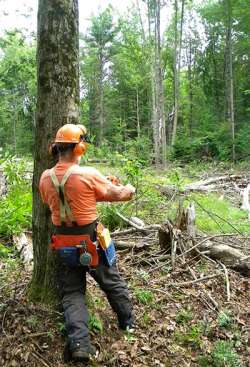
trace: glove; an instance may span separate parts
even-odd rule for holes
[[[106,177],[111,183],[117,186],[120,185],[120,181],[119,178],[118,178],[115,176],[110,175]]]

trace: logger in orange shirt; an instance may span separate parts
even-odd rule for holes
[[[55,141],[52,146],[52,154],[59,157],[58,163],[50,170],[44,171],[41,177],[39,187],[43,202],[49,206],[54,230],[53,242],[52,247],[55,251],[59,264],[59,288],[61,292],[68,339],[66,347],[66,360],[83,361],[88,361],[90,356],[96,353],[90,342],[88,330],[88,314],[84,299],[86,288],[86,271],[94,278],[106,295],[110,304],[118,319],[119,327],[124,330],[132,328],[133,324],[132,306],[126,284],[118,272],[115,261],[115,255],[113,243],[106,249],[98,245],[96,232],[97,222],[96,202],[101,201],[126,201],[131,199],[135,191],[134,187],[129,184],[125,186],[115,185],[94,168],[79,166],[81,156],[85,153],[88,145],[86,129],[83,125],[66,124],[58,130]]]

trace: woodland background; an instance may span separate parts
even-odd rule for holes
[[[104,157],[111,154],[135,154],[145,164],[173,159],[191,161],[195,159],[242,160],[249,158],[249,140],[250,136],[249,119],[250,112],[249,105],[250,94],[249,87],[249,57],[250,41],[249,4],[247,0],[204,1],[199,7],[191,1],[180,1],[176,0],[158,9],[153,1],[140,2],[119,18],[111,6],[99,14],[92,17],[89,29],[80,38],[81,122],[87,126],[98,149],[94,154]],[[32,154],[36,99],[36,40],[33,35],[25,36],[20,29],[5,32],[0,41],[1,56],[0,61],[0,145],[3,151],[18,154]],[[168,22],[160,21],[160,12],[167,6],[171,15]],[[167,147],[164,146],[165,135]]]
[[[176,0],[163,2],[159,0],[136,0],[132,8],[120,15],[110,6],[90,19],[89,28],[80,37],[80,122],[87,126],[93,143],[81,163],[93,165],[104,174],[115,174],[125,184],[129,182],[136,187],[135,198],[129,202],[116,204],[98,203],[98,211],[101,221],[109,227],[116,244],[119,269],[128,283],[134,307],[137,327],[134,334],[119,332],[115,318],[104,296],[92,282],[88,280],[87,302],[90,315],[89,324],[91,338],[99,353],[92,366],[174,367],[249,367],[250,227],[249,183],[250,95],[249,55],[250,47],[250,9],[248,0],[218,0],[202,1]],[[61,31],[61,35],[48,34],[51,44],[66,46],[51,51],[50,59],[44,50],[36,60],[36,35],[21,29],[7,30],[0,38],[0,362],[4,367],[25,366],[65,367],[62,357],[66,334],[62,312],[46,304],[52,302],[46,291],[49,254],[44,244],[49,242],[49,214],[43,207],[39,218],[39,207],[33,204],[33,215],[40,227],[32,227],[32,189],[33,163],[39,161],[42,170],[49,166],[46,134],[35,135],[37,96],[36,64],[51,61],[53,72],[41,75],[47,82],[42,87],[52,84],[60,96],[67,95],[64,85],[72,86],[76,72],[67,73],[72,64],[67,51],[79,35],[72,33],[65,42],[57,13],[66,4],[68,22],[75,27],[77,20],[70,6],[78,1],[53,1],[54,9],[53,18]],[[40,93],[39,112],[46,115],[47,127],[52,115],[57,117],[64,108],[56,99],[42,108],[43,100]],[[34,287],[34,275],[38,266],[42,279],[37,278],[38,288]],[[66,63],[52,63],[58,55],[64,55]],[[187,212],[197,216],[188,226]],[[59,77],[49,80],[52,75],[66,76],[66,85]],[[37,191],[35,203],[41,200]],[[36,180],[41,176],[35,168]],[[46,14],[47,8],[41,6],[41,11]],[[39,153],[34,159],[34,150]]]

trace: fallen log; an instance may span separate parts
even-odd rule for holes
[[[186,185],[182,190],[178,190],[177,186],[172,185],[162,186],[157,186],[161,193],[169,198],[178,193],[186,194],[187,193],[196,191],[199,192],[214,192],[220,189],[224,189],[228,187],[230,183],[233,185],[233,190],[240,193],[242,189],[248,184],[249,180],[245,177],[241,175],[223,175],[225,176],[212,177],[208,179],[199,181]],[[242,180],[239,182],[237,181]]]
[[[202,188],[203,190],[207,190],[205,188],[210,185],[219,183],[223,182],[234,181],[238,179],[242,179],[244,177],[241,175],[223,175],[225,176],[213,177],[208,179],[195,182],[191,184],[186,185],[185,187],[185,191],[192,191],[199,190],[199,188]]]
[[[198,247],[200,251],[204,253],[208,256],[223,263],[223,264],[236,270],[245,276],[250,276],[250,263],[249,258],[245,256],[242,252],[228,245],[224,244],[217,244],[210,241],[206,241]]]
[[[215,236],[217,235],[197,241],[195,235],[196,231],[195,226],[195,209],[193,204],[190,204],[188,209],[179,210],[179,216],[176,221],[176,225],[173,225],[170,221],[166,221],[161,227],[158,232],[160,248],[167,251],[171,251],[172,261],[172,267],[177,258],[182,257],[188,254],[197,253],[197,249],[201,253],[224,264],[225,265],[238,271],[245,276],[250,276],[250,259],[244,253],[233,247],[226,244],[217,243],[212,241]]]

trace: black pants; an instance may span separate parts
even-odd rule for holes
[[[85,302],[86,280],[86,268],[82,267],[72,268],[68,267],[63,264],[60,264],[58,277],[60,292],[62,295],[62,301],[64,312],[67,333],[69,341],[70,349],[73,350],[77,344],[87,347],[90,344],[88,332],[88,312]],[[128,290],[125,282],[120,275],[115,264],[109,267],[101,260],[98,266],[94,270],[89,270],[89,274],[93,277],[100,287],[105,293],[110,304],[118,319],[119,326],[124,329],[133,322],[132,307]]]

